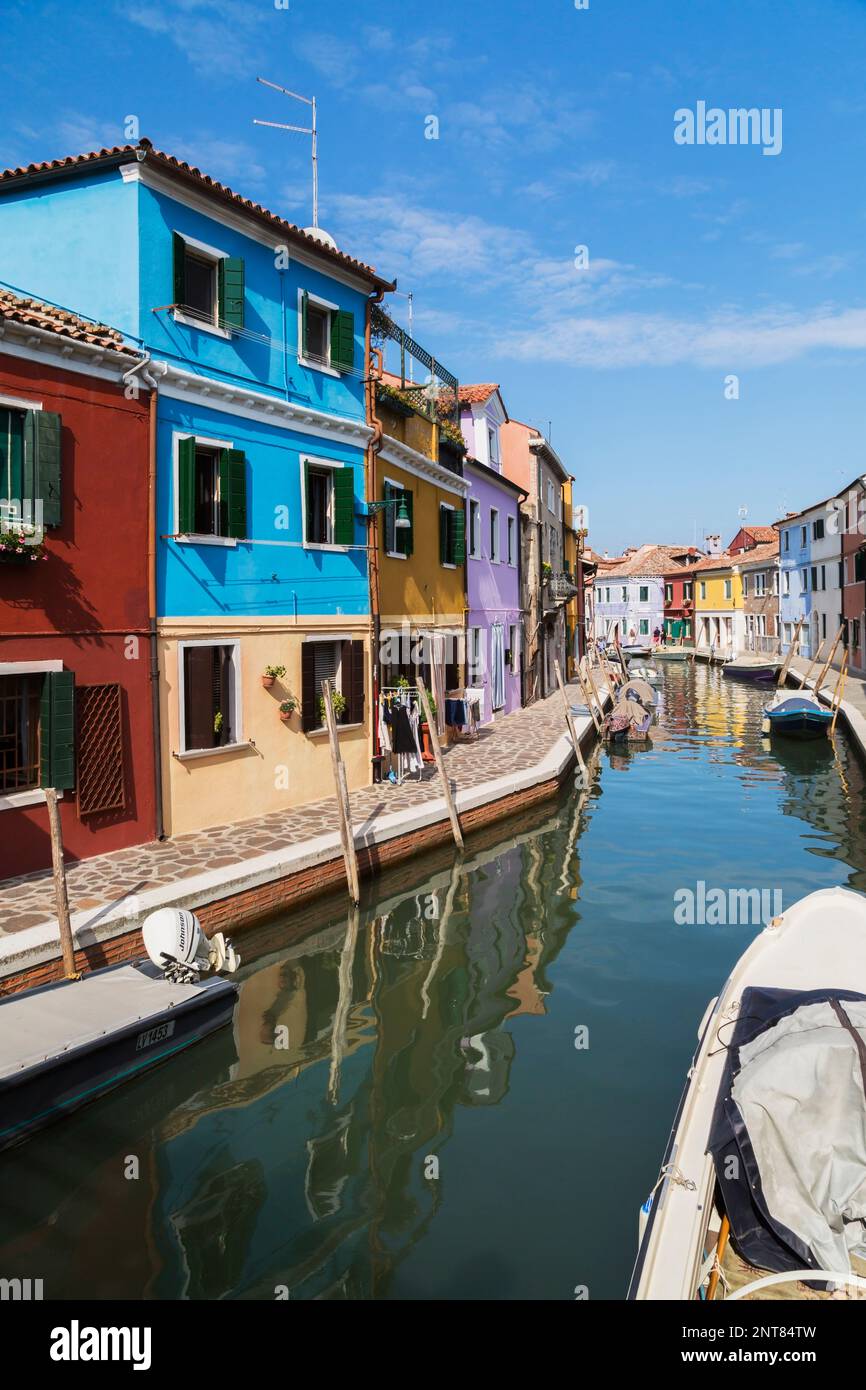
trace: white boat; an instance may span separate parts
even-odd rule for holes
[[[658,671],[653,667],[636,662],[629,664],[628,670],[629,678],[635,678],[651,684],[656,684],[660,683],[661,677]]]
[[[657,1183],[641,1211],[639,1249],[629,1292],[631,1300],[688,1300],[707,1297],[803,1297],[796,1284],[807,1279],[818,1294],[836,1287],[850,1295],[866,1288],[866,1053],[866,897],[843,887],[816,891],[771,920],[738,961],[718,998],[710,1002],[699,1030],[699,1046],[688,1075]]]

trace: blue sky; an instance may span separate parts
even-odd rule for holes
[[[340,243],[415,293],[415,335],[463,381],[498,380],[510,414],[548,430],[590,510],[592,544],[611,551],[646,540],[681,543],[705,531],[734,535],[741,506],[759,524],[822,498],[865,469],[866,278],[866,0],[591,0],[586,11],[565,0],[363,5],[311,0],[160,0],[147,4],[5,2],[0,20],[0,161],[10,166],[122,142],[124,118],[134,114],[153,142],[304,226],[310,219],[308,144],[302,137],[254,127],[252,117],[303,123],[306,110],[255,83],[257,74],[319,98],[321,222]],[[782,109],[782,153],[768,158],[758,146],[682,146],[673,141],[675,110],[714,106]],[[725,377],[739,376],[739,400],[725,399]],[[589,247],[589,269],[573,265],[577,245]],[[425,121],[439,119],[439,139],[425,139]],[[405,322],[406,300],[397,298],[394,316]]]

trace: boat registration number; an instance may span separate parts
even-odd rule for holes
[[[157,1026],[139,1034],[136,1041],[136,1050],[142,1050],[162,1041],[171,1036],[175,1029],[175,1020]]]

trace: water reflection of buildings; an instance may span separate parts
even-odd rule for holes
[[[434,875],[419,889],[377,903],[375,914],[333,926],[288,951],[257,963],[243,982],[236,1024],[239,1064],[209,1098],[212,1108],[192,1128],[167,1122],[159,1155],[160,1196],[154,1217],[164,1268],[152,1291],[158,1295],[274,1297],[275,1286],[285,1285],[291,1297],[374,1298],[388,1292],[397,1268],[429,1229],[442,1199],[442,1183],[425,1174],[449,1142],[457,1108],[494,1107],[506,1098],[517,1053],[509,1021],[520,1015],[542,1015],[551,986],[546,973],[573,925],[580,882],[578,847],[585,797],[565,802],[538,827]],[[277,1052],[272,1042],[278,1029],[287,1029],[288,1047]]]
[[[785,814],[803,820],[820,834],[820,842],[812,846],[815,852],[841,861],[850,867],[849,886],[866,892],[866,804],[863,799],[866,782],[863,764],[849,741],[838,734],[834,740],[819,739],[802,742],[777,738],[772,740],[772,753],[782,772],[784,789],[782,807]]]

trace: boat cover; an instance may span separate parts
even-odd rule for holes
[[[844,990],[794,991],[746,988],[731,1038],[720,1035],[718,1044],[729,1049],[711,1128],[709,1146],[736,1250],[751,1265],[775,1272],[806,1267],[850,1273],[850,1254],[866,1255],[866,995]]]

